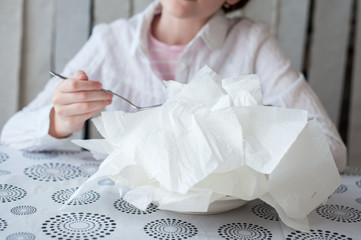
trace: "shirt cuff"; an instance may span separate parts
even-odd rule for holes
[[[80,150],[81,148],[71,142],[72,139],[82,139],[83,134],[82,130],[74,133],[68,137],[59,139],[51,136],[48,132],[49,132],[50,121],[49,120],[50,113],[53,106],[49,104],[49,106],[43,108],[39,114],[38,113],[38,118],[36,122],[37,126],[36,127],[38,135],[37,138],[38,140],[37,149],[42,150]]]

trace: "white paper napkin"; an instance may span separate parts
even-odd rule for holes
[[[341,181],[326,139],[315,121],[307,122],[307,111],[263,106],[261,88],[257,75],[252,75],[223,79],[209,68],[204,66],[188,85],[172,81],[166,82],[169,97],[166,103],[160,107],[134,113],[116,112],[103,112],[101,116],[92,121],[105,139],[101,140],[73,140],[77,145],[89,149],[98,158],[105,158],[99,169],[74,195],[82,191],[83,186],[100,177],[109,176],[115,179],[120,192],[122,187],[131,188],[124,197],[129,203],[143,210],[153,201],[161,209],[185,212],[206,212],[209,204],[223,196],[228,195],[245,200],[260,198],[274,207],[279,214],[282,221],[293,228],[305,231],[309,229],[307,215],[320,204],[340,185]]]

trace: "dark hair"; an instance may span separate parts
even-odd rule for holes
[[[240,1],[233,5],[230,5],[230,6],[226,8],[227,7],[222,6],[222,10],[226,13],[239,9],[243,8],[250,0],[240,0]]]

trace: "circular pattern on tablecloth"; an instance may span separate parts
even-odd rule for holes
[[[267,240],[271,240],[272,238],[272,233],[267,229],[260,226],[249,223],[229,223],[231,224],[226,224],[221,226],[218,230],[218,234],[223,238],[229,240],[256,240],[260,239]]]
[[[361,222],[361,212],[358,210],[347,206],[337,205],[322,205],[316,209],[316,212],[321,216],[327,219],[334,221],[346,223],[352,223]]]
[[[91,213],[86,213],[81,212],[77,213],[66,213],[61,215],[57,215],[45,221],[42,225],[42,231],[49,237],[59,239],[90,239],[94,240],[98,239],[103,238],[111,234],[116,228],[116,224],[114,220],[104,215]]]
[[[83,151],[77,150],[55,150],[56,153],[60,155],[73,155],[81,153]]]
[[[5,162],[9,157],[6,153],[2,152],[0,152],[0,163]]]
[[[33,179],[34,180],[49,182],[54,182],[68,180],[73,179],[80,176],[81,172],[81,170],[77,167],[69,164],[61,163],[45,163],[43,164],[37,165],[30,167],[24,169],[24,174]]]
[[[39,160],[50,159],[54,158],[58,156],[58,152],[54,151],[24,151],[23,154],[24,157],[30,159],[35,160]]]
[[[143,211],[137,208],[126,201],[122,198],[117,200],[116,200],[113,205],[116,209],[122,212],[130,214],[134,214],[138,215],[149,214],[157,211],[157,206],[153,204],[150,204],[145,211]]]
[[[315,230],[311,229],[310,232],[311,233],[302,232],[298,231],[292,232],[287,236],[286,240],[352,240],[352,238],[349,238],[342,234],[335,232],[326,231],[322,230]]]
[[[11,202],[19,200],[25,197],[27,194],[26,190],[23,189],[19,187],[8,184],[0,184],[0,202],[3,203]]]
[[[32,206],[28,206],[26,205],[24,206],[19,206],[15,207],[10,210],[11,212],[12,213],[16,215],[29,215],[33,214],[38,210],[34,207]]]
[[[67,204],[68,205],[83,205],[90,204],[95,202],[100,198],[100,194],[97,192],[93,190],[88,190],[90,191],[83,192],[78,195]],[[63,204],[67,201],[78,188],[68,188],[70,189],[66,189],[58,191],[53,194],[52,195],[52,200],[55,202]]]
[[[334,194],[337,194],[346,192],[348,189],[346,185],[342,184],[334,191]]]
[[[97,161],[94,157],[90,156],[85,156],[81,158],[82,160],[93,161]]]
[[[11,172],[6,170],[0,170],[0,176],[7,175],[11,174]]]
[[[17,232],[19,233],[14,233],[6,237],[6,240],[34,240],[36,239],[34,234],[26,232]]]
[[[261,203],[252,207],[251,211],[256,215],[267,220],[275,221],[279,221],[279,218],[278,214],[275,209],[268,204],[266,203]]]
[[[111,186],[115,185],[115,182],[111,179],[109,177],[105,177],[103,178],[98,181],[98,185],[105,186]]]
[[[86,164],[81,164],[79,167],[81,171],[81,175],[84,177],[89,177],[91,176],[98,171],[99,167],[100,164],[94,163],[84,163]]]
[[[4,219],[0,218],[0,231],[4,231],[7,227],[8,225],[6,221]]]
[[[361,167],[346,167],[345,171],[341,174],[343,175],[354,176],[361,176]]]
[[[361,188],[361,180],[358,181],[357,180],[355,184],[359,187]]]
[[[144,229],[145,233],[152,237],[157,239],[170,240],[187,239],[192,237],[198,234],[198,230],[193,224],[177,219],[173,219],[167,218],[165,219],[161,219],[152,221],[148,223],[144,226]]]

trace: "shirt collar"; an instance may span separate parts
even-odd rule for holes
[[[156,11],[160,11],[161,10],[161,6],[159,2],[159,0],[155,1],[153,1],[144,11],[141,16],[140,21],[136,27],[135,37],[133,42],[131,46],[131,52],[133,56],[136,52],[139,47],[144,53],[148,55],[147,47],[148,43],[148,40],[147,35],[153,18]]]
[[[206,44],[211,50],[215,50],[223,45],[224,42],[228,31],[229,26],[229,22],[222,10],[218,10],[205,25],[200,31],[197,35],[198,35],[204,40]]]
[[[191,42],[194,42],[197,38],[202,38],[208,47],[212,50],[214,50],[222,46],[225,40],[226,36],[229,26],[229,22],[222,10],[218,10],[211,18],[202,28]],[[147,33],[148,33],[151,23],[155,13],[161,10],[161,6],[158,0],[150,4],[144,11],[141,17],[140,22],[137,26],[134,40],[131,47],[131,52],[133,56],[138,48],[140,48],[142,52],[148,55],[147,45],[148,45]]]

